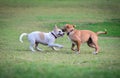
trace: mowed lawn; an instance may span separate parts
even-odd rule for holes
[[[120,4],[119,6],[120,1],[118,0],[59,0],[22,0],[24,1],[18,0],[0,0],[0,78],[119,78],[120,76],[120,21]],[[108,34],[99,36],[100,53],[96,55],[91,54],[94,50],[95,49],[89,47],[85,44],[84,43],[81,47],[81,53],[79,54],[75,54],[75,52],[71,51],[71,43],[68,39],[66,35],[63,37],[56,39],[56,43],[64,45],[64,48],[60,49],[59,51],[55,51],[51,49],[51,48],[47,46],[39,45],[43,50],[42,52],[38,52],[32,53],[29,49],[29,43],[26,36],[23,39],[24,43],[23,44],[19,42],[19,38],[20,34],[24,32],[29,33],[33,31],[40,31],[49,32],[53,30],[55,24],[57,24],[60,28],[67,24],[68,23],[76,25],[76,29],[87,29],[91,30],[95,32],[107,29],[108,33]]]

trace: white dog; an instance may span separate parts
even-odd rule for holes
[[[28,39],[30,43],[30,50],[34,52],[35,52],[34,48],[33,48],[35,45],[35,49],[39,50],[37,51],[42,51],[42,49],[38,48],[38,44],[40,43],[44,45],[48,45],[50,47],[54,50],[58,50],[54,47],[63,48],[63,46],[58,44],[54,44],[56,38],[57,39],[59,37],[63,36],[64,35],[64,31],[63,33],[61,29],[60,29],[56,26],[55,26],[53,31],[48,33],[37,31],[33,32],[29,34],[25,33],[22,33],[19,38],[20,42],[23,43],[23,39],[22,41],[23,36],[28,36]]]

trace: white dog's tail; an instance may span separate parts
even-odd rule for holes
[[[27,36],[29,34],[25,33],[22,33],[19,38],[19,40],[22,44],[23,43],[23,39],[22,41],[23,36]]]

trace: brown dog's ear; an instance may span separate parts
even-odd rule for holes
[[[65,27],[66,28],[70,28],[70,24],[66,24]]]
[[[68,24],[66,27],[67,28],[69,28]]]

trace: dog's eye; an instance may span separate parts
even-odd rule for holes
[[[61,33],[61,31],[58,32]]]

